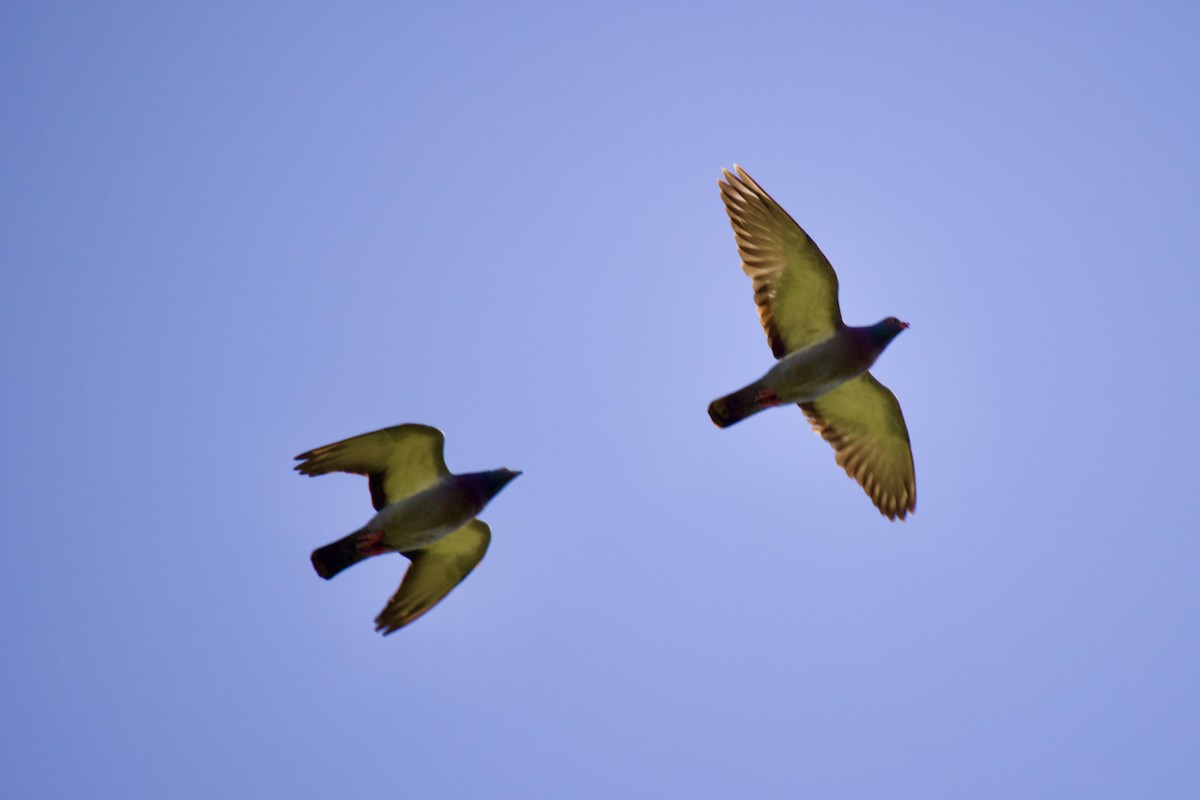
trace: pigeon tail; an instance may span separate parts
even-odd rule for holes
[[[323,578],[329,579],[351,566],[371,556],[386,552],[390,549],[380,543],[381,533],[377,531],[373,532],[363,528],[340,539],[317,549],[312,552],[311,560],[317,574]]]
[[[756,382],[714,401],[708,407],[709,416],[718,427],[725,428],[767,408],[778,405],[779,401],[773,390],[762,387],[760,382]]]

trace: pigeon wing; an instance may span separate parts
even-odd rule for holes
[[[736,174],[723,170],[724,180],[719,181],[719,187],[735,236],[744,271],[752,280],[759,315],[774,355],[778,358],[828,338],[842,326],[838,295],[838,279],[830,263],[815,243],[784,209],[739,166],[735,165]]]
[[[841,385],[811,402],[799,404],[812,426],[835,450],[837,463],[863,487],[881,513],[892,519],[901,519],[914,510],[916,500],[915,473],[908,431],[898,402],[893,393],[867,372]]]
[[[343,472],[366,475],[369,479],[373,505],[377,510],[431,486],[448,473],[443,457],[444,435],[436,428],[418,424],[404,424],[361,435],[311,450],[296,457],[299,462],[294,468],[302,474],[312,476],[335,472]]]
[[[482,559],[490,542],[490,528],[480,520],[474,520],[423,549],[405,554],[412,562],[397,591],[376,619],[376,629],[387,635],[412,622],[434,606],[467,576]]]

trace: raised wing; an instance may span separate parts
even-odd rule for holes
[[[736,175],[723,169],[724,180],[719,181],[719,188],[734,231],[743,268],[752,281],[761,321],[774,354],[778,359],[790,352],[805,348],[832,335],[842,324],[838,298],[838,279],[828,260],[809,236],[740,166],[735,165]]]
[[[376,629],[387,635],[412,622],[434,606],[467,576],[482,559],[490,542],[490,528],[480,520],[474,520],[423,549],[405,554],[412,562],[397,591],[376,619]]]
[[[293,467],[302,474],[312,476],[335,472],[346,472],[368,476],[373,505],[377,510],[431,486],[448,473],[443,457],[444,435],[436,428],[418,424],[404,424],[361,435],[311,450],[296,457],[301,463]]]
[[[866,372],[811,402],[800,405],[812,426],[835,450],[837,464],[860,484],[880,511],[890,519],[901,519],[914,510],[916,500],[915,473],[908,431],[898,402],[893,393]]]

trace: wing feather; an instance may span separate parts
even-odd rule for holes
[[[491,534],[488,526],[480,520],[474,520],[423,549],[405,554],[412,562],[397,591],[376,619],[376,629],[387,635],[410,623],[432,608],[468,575],[482,559],[488,547]]]
[[[915,471],[908,432],[900,406],[893,393],[867,372],[843,384],[814,401],[800,405],[812,426],[834,448],[838,465],[860,484],[882,514],[891,519],[904,519],[907,513],[914,511],[916,500]]]
[[[403,424],[361,435],[310,450],[296,457],[295,469],[305,475],[313,476],[334,472],[344,472],[368,476],[373,505],[377,510],[431,486],[449,472],[443,458],[444,434],[435,428],[418,424]]]
[[[842,326],[838,297],[838,279],[830,263],[815,243],[785,210],[739,166],[735,165],[736,174],[723,170],[724,179],[718,182],[722,198],[734,232],[744,272],[751,278],[761,321],[774,355],[778,358],[828,338]]]

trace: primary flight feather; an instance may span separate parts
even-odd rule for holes
[[[449,472],[443,459],[444,435],[434,427],[416,424],[406,424],[375,431],[311,450],[296,457],[296,470],[310,477],[336,471],[367,475],[373,505],[377,512],[362,528],[313,552],[311,559],[317,574],[327,579],[370,556],[397,551],[412,561],[397,591],[376,619],[376,630],[388,635],[425,614],[463,580],[483,558],[490,540],[490,528],[475,516],[520,472],[504,469],[457,475]]]
[[[861,485],[881,513],[891,519],[902,519],[916,508],[915,473],[907,428],[897,398],[867,371],[887,346],[908,325],[892,316],[868,327],[845,326],[839,308],[837,275],[823,253],[791,216],[740,167],[735,165],[736,174],[724,169],[719,186],[746,274],[751,278],[760,319],[777,362],[762,378],[710,404],[708,411],[714,423],[723,428],[772,406],[797,402],[816,431],[834,447],[837,463]]]

